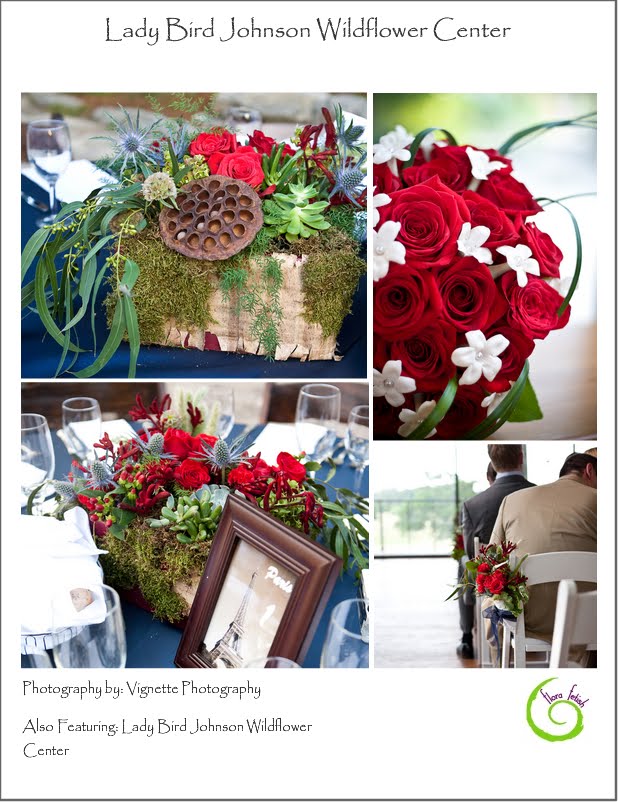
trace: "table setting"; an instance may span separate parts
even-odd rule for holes
[[[71,398],[63,402],[63,428],[53,432],[41,421],[47,462],[29,471],[37,461],[30,431],[33,415],[25,412],[22,431],[22,516],[31,546],[24,556],[29,576],[58,576],[48,589],[36,593],[22,631],[22,665],[33,667],[168,667],[185,665],[181,656],[186,641],[197,643],[198,661],[187,665],[206,667],[286,667],[369,667],[367,579],[367,456],[369,428],[362,425],[367,405],[350,410],[348,422],[340,422],[338,387],[316,383],[300,388],[295,422],[248,425],[236,422],[230,388],[212,385],[213,395],[209,400],[183,392],[180,399],[138,400],[126,419],[106,420],[95,399]],[[62,546],[51,546],[34,560],[42,536],[53,527]],[[217,631],[221,617],[237,622],[232,632]],[[182,430],[184,412],[194,422],[190,431]],[[168,570],[179,580],[166,586]],[[87,420],[74,420],[75,407]]]
[[[298,130],[295,138],[277,141],[256,128],[246,133],[243,115],[226,123],[232,128],[194,127],[181,117],[166,117],[147,128],[121,108],[111,122],[110,146],[110,158],[95,165],[87,159],[72,160],[69,124],[53,119],[30,122],[27,131],[28,167],[22,170],[22,377],[29,378],[63,375],[142,378],[201,376],[216,377],[361,377],[366,371],[365,179],[362,167],[366,157],[362,120],[337,108],[324,111],[324,122]],[[337,261],[336,269],[326,267],[328,259]],[[174,293],[166,286],[172,278]]]

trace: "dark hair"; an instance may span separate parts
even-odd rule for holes
[[[523,460],[523,450],[521,444],[493,444],[488,446],[488,454],[492,464],[497,472],[517,470],[521,467]]]
[[[584,474],[587,465],[592,465],[596,474],[597,468],[597,457],[589,454],[574,452],[567,457],[560,471],[559,476],[561,477],[571,473],[575,473],[581,476]]]
[[[495,481],[497,473],[492,463],[490,461],[487,468],[487,478],[490,483]]]

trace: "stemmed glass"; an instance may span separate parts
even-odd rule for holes
[[[49,186],[49,198],[50,214],[36,221],[39,227],[50,224],[54,219],[57,213],[55,188],[58,178],[68,166],[72,158],[69,130],[66,122],[54,120],[42,120],[29,123],[27,130],[27,152],[28,158],[40,175],[45,178]]]
[[[247,135],[253,134],[255,130],[261,128],[262,122],[262,116],[259,110],[252,108],[240,106],[231,107],[226,118],[226,127],[239,133]]]
[[[345,447],[351,463],[355,469],[355,474],[353,490],[358,494],[360,490],[363,473],[369,461],[369,408],[366,404],[352,407],[348,417],[348,424],[345,436]]]
[[[88,606],[79,613],[76,612],[69,591],[54,599],[52,606],[52,633],[54,641],[53,651],[56,668],[124,668],[126,663],[126,640],[124,623],[118,594],[113,588],[103,585],[93,591],[95,597],[91,604],[97,606],[91,611]],[[79,619],[85,613],[93,623],[80,624]]]
[[[79,458],[82,462],[88,458],[94,458],[95,454],[93,446],[99,439],[101,435],[101,426],[102,418],[100,406],[96,399],[85,397],[73,397],[65,400],[62,405],[62,414],[63,432],[66,438],[68,450]]]
[[[22,494],[21,505],[25,507],[33,491],[53,477],[55,466],[55,458],[52,440],[47,420],[43,415],[26,413],[21,415],[21,455],[20,474],[21,490]],[[45,488],[41,487],[34,500],[32,508],[33,514],[39,514],[41,505],[45,498]]]
[[[208,388],[206,397],[207,403],[207,415],[215,424],[215,433],[217,437],[224,439],[231,433],[235,421],[234,394],[232,388],[222,385],[213,385]],[[209,426],[207,430],[210,431],[213,429]]]
[[[322,649],[321,662],[321,668],[369,668],[369,634],[368,607],[369,603],[367,599],[358,598],[345,600],[336,605],[332,612],[326,638]]]
[[[299,664],[289,658],[274,656],[268,656],[253,659],[244,664],[242,668],[302,668]]]
[[[337,438],[336,431],[340,416],[341,400],[341,393],[337,387],[327,384],[309,384],[302,387],[298,396],[295,420],[297,442],[301,450],[305,452],[310,460],[321,462],[332,456]]]

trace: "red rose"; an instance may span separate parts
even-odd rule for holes
[[[237,141],[234,134],[223,129],[219,132],[205,132],[198,135],[189,145],[189,152],[191,156],[202,155],[208,160],[214,153],[231,153],[237,148]]]
[[[491,566],[487,563],[481,563],[478,567],[477,572],[480,573],[490,573],[491,569]]]
[[[277,458],[277,464],[280,471],[282,471],[286,479],[302,483],[306,477],[306,468],[297,459],[287,452],[280,452]]]
[[[470,211],[472,227],[485,226],[491,231],[488,239],[483,246],[489,248],[495,253],[495,249],[504,245],[513,246],[519,241],[519,236],[514,225],[507,215],[492,202],[475,192],[467,190],[461,195]],[[502,256],[499,261],[504,261]]]
[[[484,587],[493,595],[498,595],[503,591],[507,584],[507,580],[504,574],[500,571],[496,571],[488,577]]]
[[[273,474],[273,468],[260,458],[259,454],[253,457],[248,460],[250,467],[254,474],[255,478],[260,479],[265,479],[270,478]]]
[[[270,156],[274,148],[279,146],[279,143],[273,138],[266,136],[262,131],[256,130],[248,139],[248,144],[257,151],[258,154]],[[282,158],[294,155],[295,150],[286,143],[284,146],[282,153]]]
[[[380,209],[382,221],[391,220],[402,223],[397,239],[406,247],[406,264],[411,267],[426,268],[446,266],[452,262],[457,253],[457,240],[460,235],[464,222],[469,222],[470,214],[463,200],[454,192],[443,184],[438,177],[434,176],[422,184],[394,192],[391,196],[391,202]]]
[[[255,477],[253,471],[241,464],[229,472],[227,479],[230,486],[245,485],[253,481]]]
[[[536,214],[543,209],[534,199],[528,189],[520,182],[503,170],[496,170],[489,175],[487,179],[480,182],[477,193],[491,201],[512,218],[525,217]]]
[[[510,306],[507,316],[508,323],[532,339],[544,339],[550,331],[563,328],[568,322],[570,315],[570,305],[559,318],[557,312],[564,299],[561,295],[542,279],[529,275],[526,287],[519,287],[514,271],[510,271],[501,278],[502,289]]]
[[[451,355],[456,345],[456,331],[450,324],[442,320],[436,320],[408,339],[392,342],[390,358],[402,361],[402,375],[411,377],[415,380],[418,392],[441,392],[450,378],[454,375],[455,369],[451,361]]]
[[[189,490],[194,490],[198,489],[203,485],[209,482],[211,477],[208,469],[204,463],[189,459],[185,459],[175,471],[174,476],[177,483],[183,488]]]
[[[374,164],[373,171],[373,180],[376,187],[376,193],[385,193],[389,195],[402,187],[402,182],[398,175],[393,174],[386,162],[382,164]]]
[[[437,278],[438,287],[442,297],[444,317],[459,331],[483,330],[495,301],[496,289],[494,280],[487,266],[478,262],[474,257],[464,257],[439,272]]]
[[[434,147],[431,160],[420,166],[412,166],[405,169],[401,173],[404,184],[412,186],[425,181],[432,176],[439,177],[443,184],[457,192],[463,192],[467,187],[472,179],[471,166],[470,160],[463,147],[455,146],[446,146],[444,147]]]
[[[531,249],[532,255],[539,263],[540,271],[540,276],[560,277],[560,267],[563,257],[562,251],[557,247],[550,236],[536,227],[535,223],[529,223],[521,227],[520,231],[521,237],[520,241]]]
[[[392,440],[401,438],[396,434],[398,429],[402,424],[398,417],[401,408],[391,406],[383,397],[373,398],[373,433],[374,439]]]
[[[487,416],[487,410],[480,405],[485,396],[484,390],[477,384],[468,386],[459,386],[455,398],[444,419],[436,426],[438,437],[442,439],[460,439],[462,435],[481,423]]]
[[[264,175],[261,165],[261,156],[248,146],[244,146],[231,153],[214,153],[207,162],[212,174],[227,176],[241,180],[254,187],[258,187],[264,179]]]
[[[534,341],[521,332],[505,324],[499,324],[487,330],[485,338],[489,339],[496,334],[501,334],[509,341],[509,345],[500,355],[502,366],[495,380],[490,382],[482,378],[480,384],[489,392],[504,392],[510,390],[510,381],[515,381],[520,375],[526,360],[535,348]]]
[[[178,429],[170,428],[165,431],[164,438],[164,451],[172,454],[181,459],[185,459],[195,447],[194,439],[189,433]]]
[[[386,340],[405,339],[420,330],[437,317],[441,310],[442,304],[436,281],[429,271],[411,269],[406,266],[392,265],[387,275],[374,285],[374,331]]]
[[[483,594],[485,590],[485,585],[487,578],[488,578],[486,574],[478,574],[476,580],[476,586],[478,594]]]

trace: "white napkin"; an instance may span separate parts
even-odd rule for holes
[[[49,646],[49,639],[44,638],[53,628],[78,627],[103,621],[106,614],[106,607],[101,588],[103,581],[103,574],[97,556],[106,552],[97,548],[91,536],[87,513],[82,508],[75,508],[66,512],[64,521],[46,517],[21,515],[22,585],[20,596],[20,605],[22,644],[22,654],[33,653]],[[77,588],[89,589],[94,600],[80,612],[76,611],[71,600],[70,591]]]
[[[114,419],[107,421],[101,421],[99,434],[93,438],[85,433],[81,434],[78,427],[83,426],[84,430],[92,424],[89,422],[83,423],[73,423],[72,427],[79,439],[91,446],[101,438],[105,432],[108,434],[113,443],[117,444],[121,440],[127,440],[136,437],[136,432],[126,419]],[[71,441],[71,435],[66,433],[63,429],[58,429],[57,435],[69,453],[73,454],[77,452]],[[87,458],[94,458],[96,452],[92,449]],[[99,455],[103,454],[103,449],[97,449],[96,451]]]
[[[254,454],[261,452],[261,458],[269,464],[275,465],[279,454],[284,451],[294,454],[300,450],[295,436],[295,429],[293,424],[273,423],[268,423],[256,439],[254,444],[251,448],[251,453]]]
[[[76,201],[82,201],[95,189],[115,182],[111,176],[98,168],[88,160],[83,159],[70,162],[66,170],[60,176],[56,185],[56,193],[58,200],[66,203]],[[47,191],[49,187],[47,182],[31,164],[22,170],[22,174]]]

